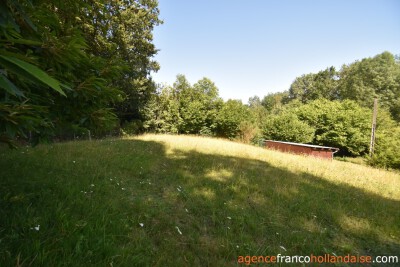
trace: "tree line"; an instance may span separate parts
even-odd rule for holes
[[[387,52],[342,66],[340,70],[330,67],[317,73],[306,74],[296,78],[287,91],[269,94],[261,98],[255,95],[245,104],[238,100],[222,100],[214,83],[209,78],[204,78],[191,85],[183,75],[178,75],[173,85],[158,86],[151,78],[151,72],[159,70],[159,64],[152,59],[157,51],[152,41],[152,29],[161,23],[156,0],[66,0],[62,1],[40,0],[25,1],[19,0],[0,1],[0,141],[13,146],[23,139],[34,144],[41,141],[69,139],[91,135],[97,137],[148,132],[206,135],[240,140],[249,143],[256,143],[261,139],[272,139],[338,147],[343,156],[367,156],[370,136],[373,98],[377,98],[379,102],[376,153],[368,159],[370,164],[400,169],[400,65],[399,58]]]
[[[219,96],[217,87],[209,78],[203,78],[192,86],[183,75],[178,75],[174,84],[161,87],[151,98],[145,109],[145,122],[133,123],[135,127],[126,128],[131,134],[140,131],[166,133],[206,135],[228,138],[256,144],[262,139],[267,139],[315,144],[340,148],[339,155],[355,157],[360,156],[367,156],[370,164],[383,167],[400,168],[400,104],[400,61],[388,51],[371,58],[366,58],[344,66],[337,72],[333,66],[316,73],[307,74],[296,78],[287,91],[269,94],[262,99],[257,96],[251,97],[246,105],[238,100],[223,101]],[[368,158],[371,133],[373,98],[379,100],[379,112],[377,124],[375,154]]]
[[[368,158],[369,164],[400,169],[400,58],[386,51],[373,57],[364,59],[342,66],[340,70],[330,67],[317,73],[306,74],[296,78],[287,91],[268,95],[261,101],[262,105],[268,109],[274,118],[267,123],[267,129],[264,133],[266,137],[281,139],[292,138],[296,141],[339,147],[342,155],[351,156],[368,156],[371,132],[373,100],[377,98],[379,103],[376,136],[376,146],[374,155]],[[304,130],[296,136],[302,137],[298,139],[281,134],[285,132],[290,133],[290,127],[279,132],[276,131],[277,127],[283,127],[282,118],[296,124],[305,123],[304,127],[297,127]]]

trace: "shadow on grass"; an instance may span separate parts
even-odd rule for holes
[[[50,172],[63,174],[54,180],[59,184],[58,192],[63,192],[63,186],[83,181],[80,177],[87,176],[88,171],[97,174],[89,181],[95,183],[101,193],[92,197],[92,205],[102,205],[107,211],[95,211],[92,216],[103,217],[98,223],[99,235],[104,231],[104,238],[119,235],[124,236],[116,241],[110,239],[109,245],[116,247],[119,256],[103,255],[104,263],[112,261],[118,265],[141,266],[227,266],[236,265],[238,256],[253,255],[322,255],[326,253],[341,255],[400,255],[400,203],[347,185],[338,185],[307,173],[294,173],[284,168],[276,168],[265,162],[244,158],[205,154],[194,151],[167,151],[163,143],[135,140],[92,142],[83,147],[73,142],[68,159],[58,156],[66,153],[62,148],[55,151],[41,147],[29,164],[42,173]],[[110,186],[110,177],[117,177],[124,187],[124,197],[116,200],[116,188]],[[70,161],[71,157],[85,164],[74,166],[74,174],[67,176],[70,171],[63,161]],[[104,216],[112,216],[115,223],[124,223],[126,227],[105,228],[111,219]],[[22,178],[29,169],[19,168],[8,173]],[[77,203],[68,216],[74,216],[79,221],[82,212],[76,215],[74,210],[84,210]],[[46,163],[45,154],[59,158],[58,162]],[[15,168],[27,163],[11,157]],[[73,243],[79,241],[79,235],[71,236]],[[7,178],[2,183],[2,190],[7,187]],[[0,160],[0,168],[7,164]],[[61,256],[55,250],[53,257]],[[13,216],[11,211],[2,215]],[[39,188],[26,186],[31,190]]]

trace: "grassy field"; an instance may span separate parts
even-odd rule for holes
[[[347,162],[320,160],[314,158],[292,155],[217,139],[181,136],[146,135],[124,139],[70,142],[13,150],[0,147],[0,266],[235,266],[239,256],[254,255],[322,255],[326,253],[341,255],[400,255],[400,177],[398,173],[375,169]]]

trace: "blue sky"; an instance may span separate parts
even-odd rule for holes
[[[204,77],[211,79],[219,89],[220,96],[226,99],[240,99],[246,104],[249,97],[256,95],[261,98],[271,92],[280,92],[288,89],[295,78],[301,75],[322,70],[332,65],[339,69],[344,64],[348,64],[366,57],[371,57],[384,51],[388,51],[394,54],[400,54],[400,0],[251,0],[159,0],[160,18],[165,22],[154,30],[154,43],[159,51],[155,58],[161,65],[160,71],[152,75],[157,83],[173,84],[177,74],[184,74],[192,84]]]

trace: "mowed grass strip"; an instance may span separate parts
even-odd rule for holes
[[[400,255],[400,177],[398,173],[380,170],[345,162],[320,160],[314,158],[292,155],[222,140],[187,136],[146,135],[132,138],[61,143],[14,150],[0,147],[0,266],[178,266],[235,266],[239,255],[272,255],[280,253],[286,255],[322,255],[326,253],[364,255]]]

